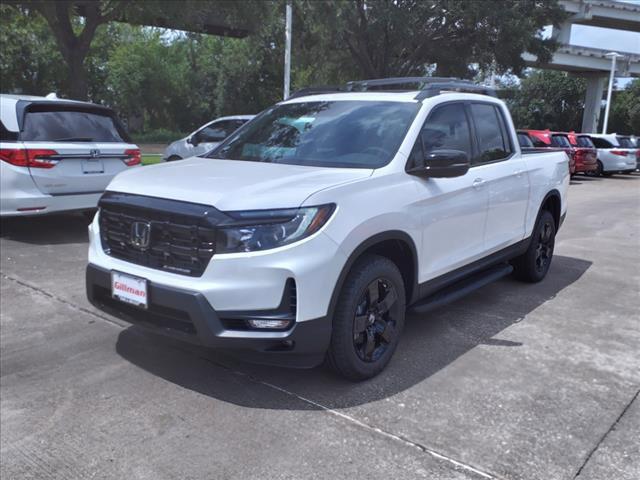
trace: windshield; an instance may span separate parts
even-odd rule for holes
[[[127,142],[126,134],[119,130],[112,117],[107,115],[89,111],[71,110],[57,110],[53,111],[31,111],[25,115],[24,128],[21,134],[21,141],[57,141],[80,142]]]
[[[420,107],[418,103],[410,102],[346,101],[321,101],[278,105],[269,109],[231,136],[219,147],[207,156],[212,158],[329,167],[376,168],[386,165],[394,156]]]

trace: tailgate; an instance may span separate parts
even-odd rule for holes
[[[54,164],[49,168],[45,168],[34,166],[29,167],[31,177],[40,191],[49,195],[82,194],[100,192],[104,191],[107,185],[116,174],[128,168],[125,162],[132,157],[125,151],[137,149],[136,145],[117,143],[69,143],[23,142],[27,149],[39,149],[51,151],[40,158]]]

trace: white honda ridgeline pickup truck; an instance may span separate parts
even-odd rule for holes
[[[566,215],[569,165],[565,152],[522,154],[508,109],[490,89],[455,79],[409,78],[353,82],[340,89],[307,89],[259,114],[206,156],[129,171],[116,176],[99,202],[99,212],[90,226],[89,263],[86,276],[88,297],[95,306],[126,320],[178,338],[209,347],[235,352],[245,359],[273,364],[311,368],[324,360],[340,374],[355,381],[370,378],[384,369],[398,345],[407,309],[423,313],[512,272],[517,279],[536,283],[547,275],[554,249],[554,238]]]

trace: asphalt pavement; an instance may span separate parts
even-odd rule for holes
[[[342,380],[325,368],[298,370],[250,365],[207,350],[148,333],[92,308],[85,299],[84,280],[87,244],[86,219],[78,214],[3,221],[0,242],[0,477],[4,479],[372,479],[521,479],[638,480],[640,476],[640,174],[600,179],[577,177],[570,186],[568,217],[558,236],[553,264],[546,280],[533,286],[507,278],[483,288],[461,300],[423,316],[410,316],[396,354],[385,373],[359,385]]]

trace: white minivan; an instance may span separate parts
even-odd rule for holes
[[[123,171],[141,164],[140,150],[130,139],[126,131],[112,110],[100,105],[57,98],[1,94],[0,99],[0,216],[24,216],[76,210],[90,210],[96,208],[99,198],[115,175]]]
[[[623,136],[613,133],[611,134],[589,134],[597,150],[598,168],[596,175],[610,176],[615,173],[625,173],[629,174],[635,171],[637,166],[636,155],[636,149],[628,136]]]

